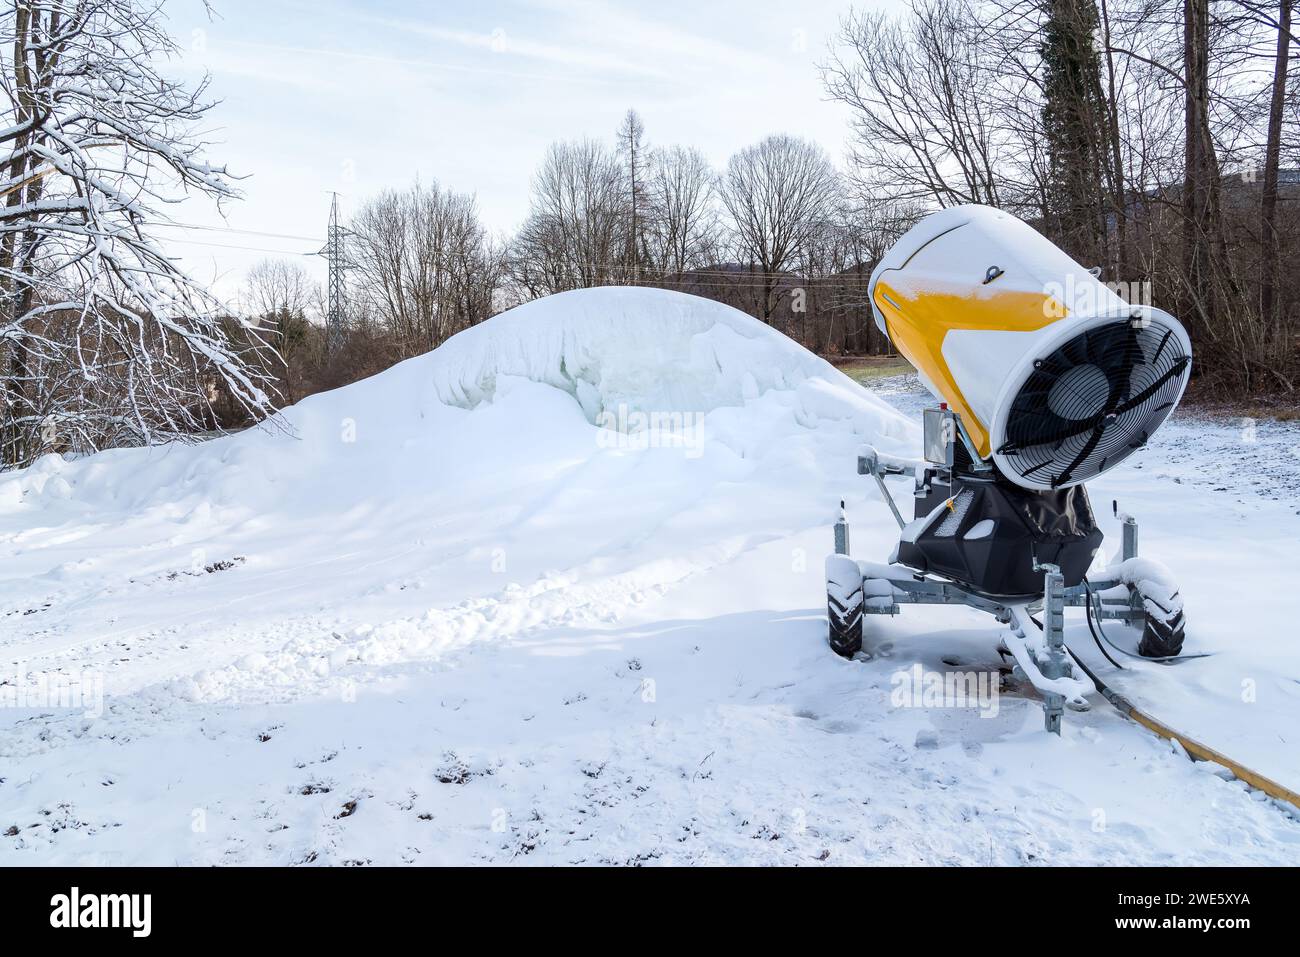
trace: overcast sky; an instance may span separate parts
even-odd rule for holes
[[[732,152],[774,131],[815,138],[840,162],[847,129],[844,109],[825,100],[816,68],[849,0],[740,0],[631,2],[580,0],[483,0],[440,3],[212,0],[217,18],[209,20],[197,0],[181,0],[168,6],[172,27],[185,52],[172,70],[196,82],[207,71],[213,96],[222,100],[210,116],[211,157],[243,175],[244,200],[228,205],[224,221],[210,204],[189,202],[175,214],[182,221],[251,231],[162,230],[189,270],[224,296],[235,294],[249,265],[277,250],[291,256],[316,249],[325,236],[330,191],[338,190],[345,213],[377,190],[431,179],[476,195],[483,220],[494,230],[512,231],[525,216],[530,178],[550,141],[593,135],[610,139],[629,106],[641,112],[650,144],[694,144],[720,166]],[[319,258],[297,257],[323,276]],[[304,240],[276,238],[253,233],[281,233]]]

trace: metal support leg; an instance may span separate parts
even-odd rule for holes
[[[1053,679],[1071,676],[1070,662],[1064,650],[1064,580],[1059,568],[1051,564],[1040,566],[1045,573],[1045,587],[1043,611],[1043,628],[1046,647],[1046,656],[1040,667],[1045,678]],[[1052,733],[1060,734],[1065,697],[1057,693],[1047,691],[1044,696],[1045,729]]]
[[[880,474],[873,472],[872,474],[880,490],[883,499],[890,509],[901,529],[906,527],[906,522]]]
[[[841,500],[839,517],[834,527],[834,548],[835,554],[847,556],[850,552],[849,531],[845,509],[845,503]]]
[[[1138,557],[1138,527],[1137,520],[1131,515],[1124,513],[1121,517],[1122,525],[1122,544],[1121,556],[1124,561]],[[1145,615],[1142,598],[1136,589],[1130,589],[1129,600],[1129,607],[1133,616],[1139,621],[1144,621]]]
[[[1126,560],[1137,557],[1138,551],[1138,527],[1136,519],[1130,515],[1125,515],[1122,522],[1122,559]]]

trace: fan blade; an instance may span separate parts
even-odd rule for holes
[[[1092,453],[1105,430],[1105,425],[1099,423],[1095,428],[1076,457],[1059,476],[1052,480],[1053,487],[1059,487],[1069,481],[1073,471]]]
[[[1017,453],[1024,448],[1029,448],[1052,443],[1059,443],[1095,428],[1108,414],[1104,411],[1086,419],[1080,420],[1073,426],[1065,430],[1039,437],[1030,442],[1021,442],[1020,444],[1006,443],[998,449],[999,454],[1008,454],[1008,446]]]
[[[1169,380],[1182,372],[1190,360],[1189,356],[1184,356],[1172,364],[1174,365],[1146,388],[1117,407],[1113,410],[1113,414],[1121,414],[1139,405],[1153,395]]]
[[[1079,421],[1070,428],[1041,438],[1041,440],[1030,443],[1023,442],[1018,445],[1005,444],[998,450],[1000,454],[1006,454],[1007,445],[1018,451],[1023,447],[1030,447],[1063,441],[1096,428],[1109,415],[1117,415],[1136,407],[1156,393],[1169,380],[1183,371],[1189,361],[1189,357],[1184,356],[1150,385],[1112,410],[1104,410],[1091,417]]]
[[[1126,340],[1123,345],[1115,349],[1119,359],[1118,369],[1108,371],[1109,393],[1105,408],[1114,409],[1131,393],[1133,375],[1139,363],[1130,361],[1134,353],[1138,356],[1142,355],[1139,343],[1139,329],[1130,322],[1127,326]],[[1126,374],[1118,374],[1121,370]]]

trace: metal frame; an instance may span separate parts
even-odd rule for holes
[[[980,594],[953,581],[926,575],[901,565],[885,565],[856,561],[862,579],[889,583],[890,595],[867,595],[863,604],[864,614],[897,615],[902,604],[964,605],[990,614],[1011,629],[1003,640],[1004,651],[1015,660],[1013,672],[1017,678],[1030,682],[1043,696],[1045,730],[1059,735],[1064,709],[1088,710],[1086,696],[1097,689],[1079,666],[1064,645],[1064,608],[1092,605],[1092,613],[1099,618],[1141,623],[1145,616],[1140,597],[1117,577],[1066,587],[1059,567],[1051,564],[1033,564],[1044,576],[1043,599],[1024,602]],[[901,529],[907,525],[885,482],[885,476],[918,476],[920,463],[883,456],[868,446],[859,453],[858,473],[873,477]],[[1137,557],[1138,529],[1135,517],[1114,511],[1123,524],[1122,559]],[[835,553],[849,558],[849,531],[842,501],[839,518],[835,526]],[[1122,599],[1101,594],[1123,584],[1127,593]],[[956,425],[954,438],[966,439],[959,417],[949,412]],[[945,463],[932,463],[942,470]]]

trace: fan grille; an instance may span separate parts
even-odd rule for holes
[[[1083,332],[1037,363],[1011,404],[1003,443],[997,450],[1002,468],[1037,486],[1057,488],[1091,479],[1142,447],[1173,409],[1185,385],[1190,359],[1181,339],[1168,324],[1157,318],[1122,319]]]

